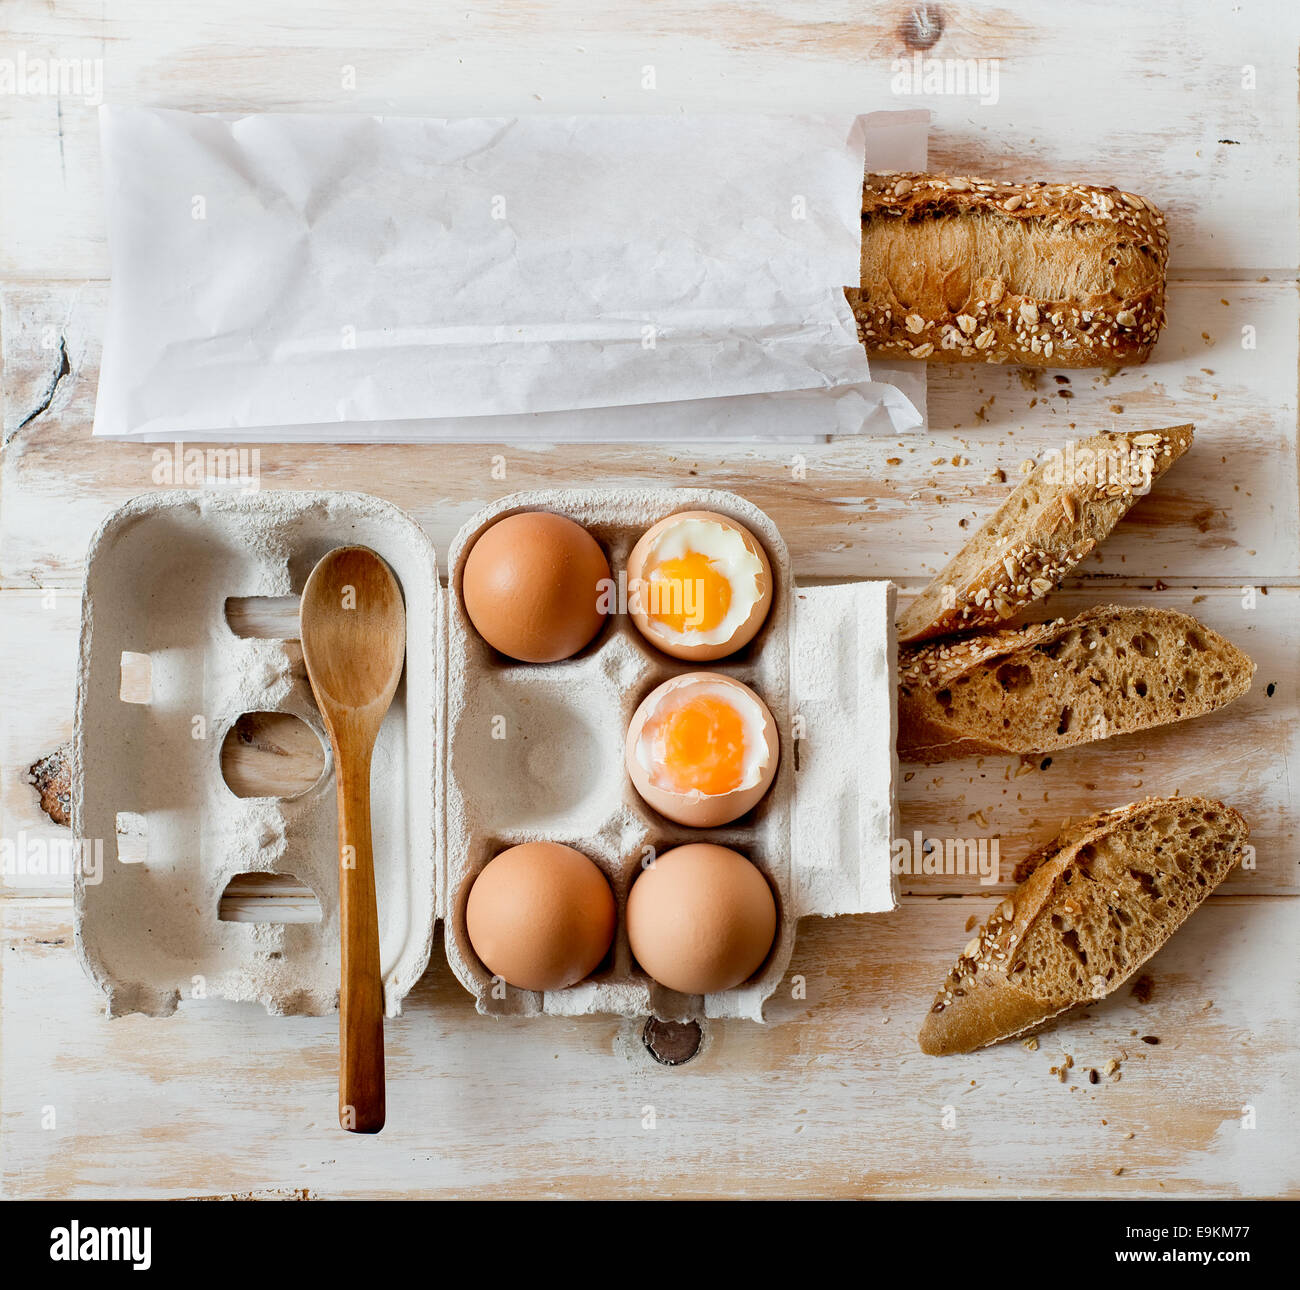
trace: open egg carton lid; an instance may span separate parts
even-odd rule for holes
[[[81,845],[103,849],[102,879],[79,870],[75,885],[77,947],[84,966],[106,994],[108,1014],[168,1015],[185,996],[259,1001],[273,1014],[319,1015],[336,1008],[338,987],[337,825],[329,745],[293,640],[239,638],[226,620],[228,599],[296,596],[320,556],[348,542],[373,547],[397,573],[407,604],[406,671],[377,744],[372,779],[375,864],[386,1009],[392,1017],[428,963],[436,920],[445,919],[448,962],[483,1012],[751,1017],[757,1019],[786,970],[800,916],[887,911],[896,905],[890,847],[896,831],[894,587],[881,581],[795,588],[784,543],[770,518],[736,495],[708,489],[539,490],[495,501],[468,522],[451,547],[448,589],[440,588],[433,544],[414,519],[380,498],[344,492],[152,493],[132,499],[103,522],[87,556],[77,694],[73,826]],[[498,517],[526,509],[557,511],[589,527],[610,556],[616,577],[638,533],[674,511],[713,509],[745,523],[766,547],[773,567],[774,605],[759,637],[736,657],[706,666],[751,681],[771,706],[781,738],[781,765],[768,798],[734,826],[691,831],[669,824],[639,801],[623,773],[621,744],[629,712],[660,679],[693,667],[655,653],[621,614],[575,659],[548,665],[512,664],[475,637],[459,601],[459,572],[473,539]],[[771,955],[754,980],[716,995],[688,999],[657,986],[633,962],[622,926],[626,897],[647,840],[659,848],[694,839],[735,846],[760,866],[776,892],[780,927]],[[620,917],[615,947],[593,977],[567,990],[532,995],[490,980],[464,932],[464,903],[472,879],[496,848],[545,837],[590,853],[614,886]],[[327,760],[319,781],[293,798],[236,798],[221,776],[222,741],[244,712],[292,713],[317,732]],[[290,873],[314,892],[322,914],[317,922],[223,922],[220,899],[233,877]],[[531,724],[530,748],[492,742],[478,718],[500,707]],[[125,659],[145,657],[150,676],[147,695],[123,697]],[[594,731],[582,755],[575,744],[547,757],[548,740]]]

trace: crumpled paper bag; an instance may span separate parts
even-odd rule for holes
[[[927,112],[885,113],[867,117],[602,116],[442,119],[290,114],[219,116],[134,107],[103,107],[101,121],[113,279],[94,434],[135,439],[312,440],[344,442],[785,438],[910,429],[920,424],[923,378],[869,370],[842,287],[858,282],[862,169],[924,167]]]

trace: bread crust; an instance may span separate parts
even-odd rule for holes
[[[1240,813],[1220,802],[1198,797],[1164,799],[1151,797],[1065,827],[1055,840],[1033,854],[1034,867],[1014,893],[1003,901],[960,956],[937,993],[919,1034],[919,1046],[930,1056],[963,1053],[1031,1032],[1074,1007],[1094,1002],[1117,989],[1147,962],[1240,860],[1250,833]],[[1135,958],[1121,977],[1087,994],[1037,993],[1012,983],[1017,967],[1016,946],[1022,946],[1036,923],[1057,913],[1067,898],[1070,875],[1085,848],[1104,837],[1124,833],[1145,817],[1172,812],[1216,821],[1234,840],[1228,862],[1197,892],[1191,910],[1163,930],[1147,952]]]
[[[871,351],[943,362],[977,361],[1063,369],[1144,363],[1164,324],[1168,235],[1163,213],[1146,198],[1111,187],[1071,183],[1014,183],[909,172],[875,172],[865,176],[862,213],[863,229],[860,287],[846,289],[864,345]]]
[[[1186,452],[1194,438],[1194,426],[1187,424],[1156,430],[1100,433],[1078,443],[1067,443],[1059,454],[1040,462],[948,564],[898,617],[899,643],[914,642],[1006,623],[1031,604],[1049,594],[1075,565],[1092,552],[1143,494]]]
[[[929,764],[971,755],[1036,755],[1203,715],[1234,701],[1249,689],[1255,668],[1248,656],[1193,617],[1170,609],[1099,605],[1072,618],[904,647],[899,652],[898,757]],[[1008,674],[1029,678],[1057,665],[1043,656],[1069,637],[1088,639],[1087,668],[1077,674],[1067,667],[1048,704],[1039,679],[1023,681],[1026,688],[1007,690],[997,679]],[[1155,642],[1156,658],[1143,661],[1144,699],[1127,692],[1127,671],[1110,652],[1111,643],[1141,635]],[[1201,694],[1178,669],[1187,666],[1190,655],[1198,669],[1218,662],[1222,680]],[[1146,687],[1182,695],[1174,715]],[[1061,704],[1069,705],[1076,717],[1064,730],[1054,724]],[[1051,719],[1044,725],[1038,718],[1049,707]],[[954,705],[953,689],[968,696]],[[990,693],[1002,706],[996,709],[986,698]],[[1194,655],[1185,642],[1196,643]]]

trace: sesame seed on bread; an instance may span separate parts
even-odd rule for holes
[[[1243,857],[1250,835],[1242,815],[1221,803],[1200,797],[1149,798],[1069,827],[1036,856],[1036,866],[965,947],[939,989],[918,1037],[922,1051],[932,1055],[963,1053],[1032,1031],[1072,1008],[1101,999],[1119,987],[1153,956]]]
[[[846,289],[864,344],[873,351],[934,361],[978,361],[1058,368],[1117,366],[1144,362],[1164,324],[1168,236],[1163,214],[1147,199],[1112,187],[1070,183],[1015,183],[916,173],[868,173],[863,192],[860,287]]]
[[[906,643],[1007,623],[1029,605],[1050,593],[1067,573],[1109,535],[1115,525],[1191,445],[1195,427],[1187,424],[1159,430],[1100,433],[1045,457],[926,588],[904,610],[898,620],[899,641]]]

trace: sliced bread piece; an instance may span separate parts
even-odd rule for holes
[[[1247,655],[1192,617],[1174,610],[1110,605],[1091,608],[1075,618],[903,647],[899,656],[898,755],[905,760],[930,763],[977,754],[1035,755],[1204,715],[1235,700],[1249,689],[1255,666]]]
[[[1139,969],[1241,860],[1250,835],[1241,814],[1219,802],[1198,797],[1146,799],[1068,828],[1037,857],[1036,868],[969,942],[939,990],[918,1036],[921,1049],[932,1056],[966,1052],[1031,1031],[1071,1008],[1106,997]]]
[[[1191,445],[1194,428],[1190,423],[1161,430],[1098,434],[1046,457],[898,618],[899,641],[912,642],[1004,623],[1052,591],[1072,568],[1092,552],[1134,504]]]

